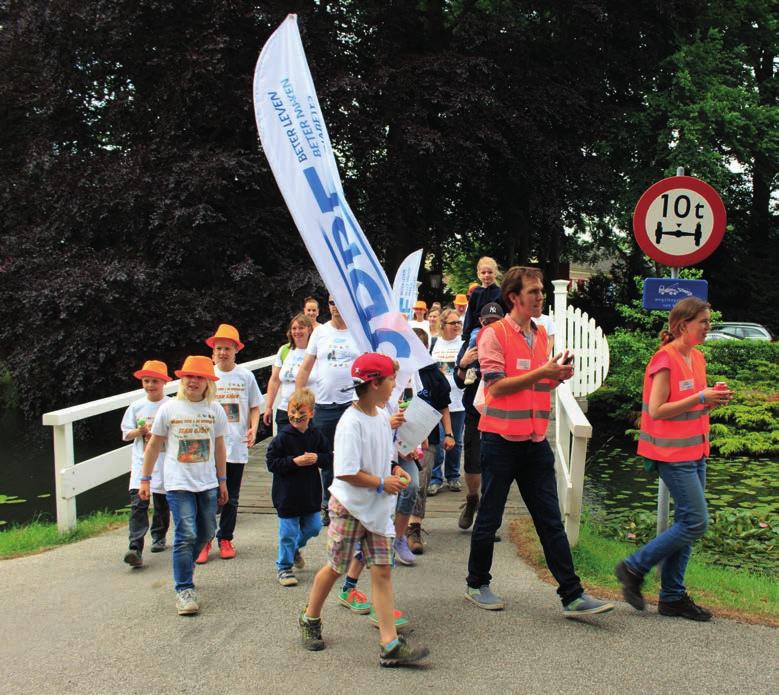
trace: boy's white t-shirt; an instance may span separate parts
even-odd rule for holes
[[[318,327],[312,332],[305,354],[316,356],[317,379],[313,385],[310,379],[307,386],[315,391],[317,404],[342,404],[351,402],[354,394],[352,389],[351,365],[360,353],[354,340],[348,329],[339,330],[332,327],[332,321]]]
[[[124,441],[129,441],[126,433],[140,427],[139,420],[143,419],[150,430],[160,407],[170,399],[167,395],[158,401],[150,401],[147,396],[134,401],[126,410],[121,423],[121,428]],[[129,489],[136,489],[140,487],[145,446],[144,437],[138,437],[132,440],[131,459],[131,469]],[[163,473],[165,452],[161,450],[153,470],[150,486],[151,492],[164,494]]]
[[[272,366],[279,368],[280,387],[277,397],[277,409],[285,411],[287,410],[289,398],[295,390],[295,382],[297,375],[306,353],[305,348],[298,348],[290,349],[283,361],[281,357],[284,347],[279,349]],[[315,389],[316,378],[315,374],[317,363],[315,363],[314,368],[308,382],[308,388]]]
[[[464,410],[464,406],[462,400],[463,394],[463,390],[457,387],[454,380],[454,374],[456,367],[455,362],[463,343],[462,336],[457,336],[451,340],[445,340],[440,336],[434,346],[431,353],[433,359],[438,362],[439,366],[449,382],[450,388],[450,399],[449,412],[459,412]]]
[[[396,495],[383,492],[379,495],[374,488],[357,487],[339,479],[338,476],[356,474],[361,470],[383,479],[390,474],[394,451],[393,437],[388,414],[383,408],[377,409],[377,415],[371,417],[352,407],[344,412],[336,428],[334,444],[333,482],[329,489],[331,494],[368,530],[383,536],[394,537],[395,531],[392,517],[396,504]]]
[[[248,459],[248,447],[246,443],[246,434],[250,425],[249,412],[250,408],[257,406],[260,410],[264,410],[264,400],[253,374],[244,368],[236,366],[227,373],[214,366],[214,373],[220,380],[216,382],[217,400],[224,409],[228,425],[225,434],[225,443],[227,454],[227,461],[233,463],[246,463]]]
[[[215,458],[215,438],[225,436],[228,424],[224,408],[216,401],[209,404],[206,400],[195,402],[176,398],[168,401],[160,407],[152,427],[152,433],[166,438],[164,469],[164,485],[166,491],[183,490],[193,492],[201,492],[218,486]]]

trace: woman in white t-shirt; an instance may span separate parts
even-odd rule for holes
[[[310,338],[304,359],[298,371],[296,379],[296,388],[311,387],[316,396],[316,405],[313,424],[325,437],[332,450],[334,443],[336,426],[345,410],[350,407],[353,399],[351,365],[360,353],[356,342],[347,327],[331,295],[328,302],[332,320],[314,329]],[[323,525],[329,525],[330,520],[327,510],[330,494],[329,488],[333,481],[333,472],[331,467],[321,469],[323,496],[321,517]],[[312,385],[310,377],[316,367],[316,382]]]
[[[152,436],[146,447],[138,495],[142,499],[149,499],[152,470],[160,452],[165,444],[164,485],[174,524],[174,537],[172,559],[178,614],[183,615],[196,614],[199,609],[193,581],[194,564],[199,552],[215,535],[217,502],[223,506],[229,499],[226,484],[226,450],[224,437],[227,426],[227,417],[223,408],[216,400],[216,377],[212,360],[204,356],[190,356],[175,373],[181,380],[176,398],[161,405],[152,425]]]
[[[431,475],[428,494],[436,494],[444,484],[444,476],[448,487],[452,491],[460,491],[462,487],[460,476],[460,461],[462,450],[465,415],[465,409],[462,400],[463,390],[457,387],[454,381],[454,374],[456,367],[456,360],[463,343],[461,334],[462,324],[455,309],[445,309],[441,315],[439,323],[439,336],[431,351],[431,355],[447,379],[451,389],[449,410],[455,445],[444,454],[443,476],[441,461],[437,461]]]
[[[287,333],[288,342],[280,348],[275,358],[266,396],[266,403],[263,420],[266,425],[270,425],[274,403],[276,403],[276,412],[275,421],[279,429],[289,423],[287,412],[288,399],[295,389],[295,383],[298,372],[303,362],[308,344],[314,328],[313,321],[303,313],[298,313],[290,322]],[[309,383],[313,382],[311,377]]]

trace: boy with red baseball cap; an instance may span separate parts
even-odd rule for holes
[[[386,355],[367,353],[358,357],[351,366],[356,399],[340,419],[335,433],[334,472],[329,508],[331,522],[328,528],[327,563],[316,575],[307,607],[299,617],[303,647],[314,652],[323,649],[321,612],[326,599],[338,579],[346,570],[353,556],[356,543],[360,543],[364,561],[371,571],[373,603],[379,624],[380,638],[380,666],[401,666],[418,661],[430,654],[426,647],[414,647],[397,633],[394,618],[394,601],[391,578],[392,551],[395,532],[392,518],[396,503],[396,495],[408,484],[401,467],[392,467],[394,447],[389,415],[380,405],[388,401],[394,388],[397,363]]]
[[[135,568],[142,566],[142,554],[144,547],[144,538],[149,528],[149,499],[142,500],[138,494],[140,486],[145,445],[151,436],[152,423],[161,405],[170,398],[164,395],[164,384],[171,381],[166,364],[162,361],[148,360],[139,371],[134,372],[134,377],[140,380],[146,395],[135,401],[127,408],[121,423],[123,441],[132,441],[130,482],[129,547],[123,561]],[[170,523],[170,514],[163,481],[163,466],[164,454],[159,454],[152,473],[150,483],[154,508],[151,527],[151,553],[160,552],[166,549],[166,536]]]

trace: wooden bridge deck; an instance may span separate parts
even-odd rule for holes
[[[265,462],[266,449],[270,440],[266,439],[250,450],[250,457],[243,477],[239,505],[239,512],[257,514],[275,514],[271,499],[272,474],[268,471]],[[461,492],[451,492],[447,489],[443,489],[436,496],[427,498],[427,517],[457,517],[460,513],[460,508],[465,500],[465,489]],[[506,516],[527,515],[527,510],[516,487],[512,486],[505,512]],[[550,444],[553,444],[554,427],[550,422],[549,433]]]

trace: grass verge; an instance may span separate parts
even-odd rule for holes
[[[713,611],[716,616],[730,618],[749,623],[779,627],[779,583],[774,578],[741,570],[715,566],[699,559],[693,554],[686,573],[686,584],[690,594],[697,602]],[[583,521],[577,546],[572,549],[576,570],[587,590],[603,598],[622,600],[620,586],[614,575],[614,568],[618,561],[633,553],[637,546],[600,536]],[[518,518],[511,522],[510,535],[520,557],[534,569],[540,578],[551,583],[556,583],[546,566],[540,544],[530,519]],[[646,576],[643,591],[649,603],[655,603],[659,585],[656,571]]]
[[[127,512],[100,511],[79,519],[76,528],[72,531],[62,534],[58,530],[56,522],[33,521],[28,524],[12,526],[6,530],[0,531],[0,559],[9,559],[37,553],[103,533],[127,524]]]

